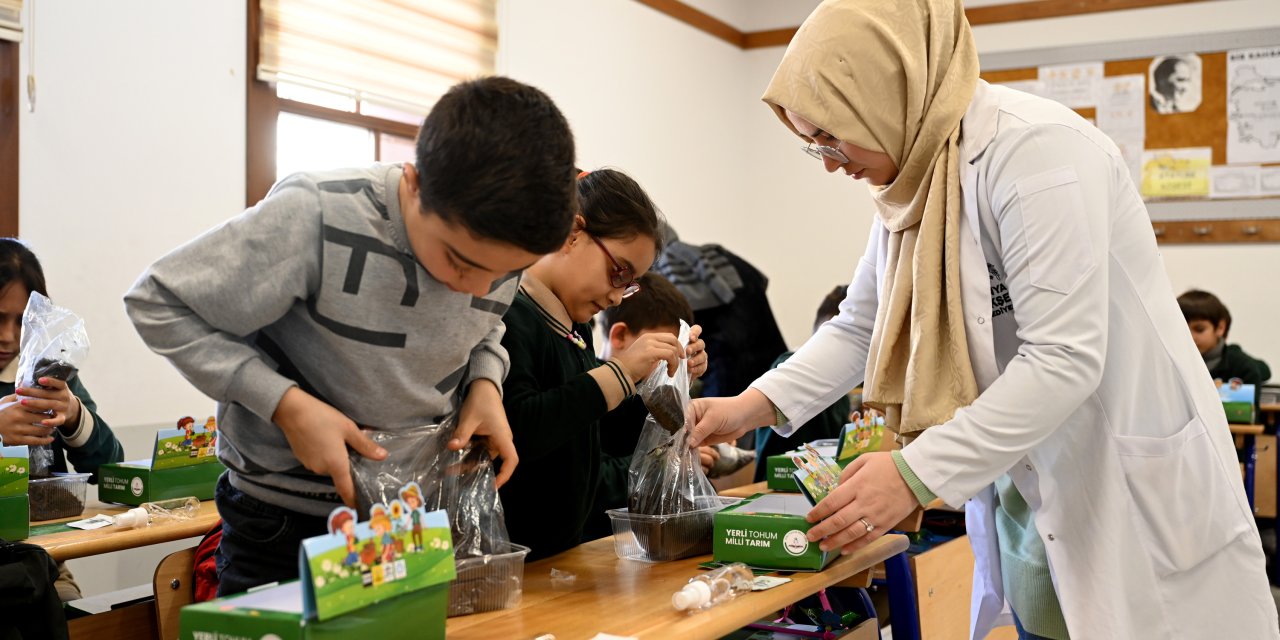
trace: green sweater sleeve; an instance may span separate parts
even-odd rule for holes
[[[920,504],[924,506],[936,500],[937,496],[921,481],[911,469],[905,460],[900,451],[894,450],[891,455],[899,472],[910,488]]]
[[[59,438],[54,441],[64,450],[67,460],[76,471],[92,473],[91,482],[96,483],[98,467],[103,464],[123,461],[124,453],[121,444],[110,427],[97,412],[96,403],[78,377],[70,382],[69,387],[72,392],[81,402],[83,411],[89,412],[93,419],[93,427],[89,440],[79,447],[70,447]]]
[[[586,371],[590,369],[582,360],[574,367],[573,357],[588,357],[559,349],[552,341],[553,335],[542,326],[539,318],[521,302],[510,307],[504,319],[507,329],[501,343],[510,355],[511,369],[503,385],[504,405],[513,434],[515,445],[523,462],[541,459],[594,426],[607,411],[606,401],[600,387]]]

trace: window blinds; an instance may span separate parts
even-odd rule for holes
[[[269,82],[280,80],[320,86],[350,93],[357,99],[424,115],[442,94],[457,82],[493,73],[497,43],[495,0],[261,0],[260,56],[257,69],[257,78]]]

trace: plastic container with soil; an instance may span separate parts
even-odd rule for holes
[[[663,562],[712,553],[713,519],[716,512],[739,501],[738,498],[715,497],[698,498],[697,509],[673,515],[653,515],[634,513],[625,508],[607,510],[613,526],[615,553],[619,558],[647,562]]]
[[[456,564],[457,576],[450,585],[448,616],[452,617],[516,607],[521,602],[525,556],[531,551],[528,547],[512,543],[506,543],[507,552],[459,559]]]
[[[30,479],[28,489],[30,505],[30,521],[39,521],[80,516],[84,512],[87,482],[92,474],[86,473],[56,473],[50,477]]]

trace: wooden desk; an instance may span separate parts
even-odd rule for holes
[[[726,497],[745,498],[753,495],[757,493],[770,493],[773,491],[768,489],[766,481],[762,481],[719,491],[719,495]]]
[[[856,553],[841,557],[819,573],[790,573],[791,582],[762,592],[752,592],[704,612],[689,614],[672,609],[671,595],[701,571],[697,565],[710,559],[710,555],[657,564],[618,559],[614,553],[612,537],[587,543],[559,555],[529,564],[525,569],[523,603],[517,608],[449,619],[446,630],[449,640],[504,638],[527,640],[544,633],[553,633],[558,640],[590,638],[599,632],[642,638],[716,639],[829,586],[848,583],[865,584],[871,567],[906,550],[909,541],[902,535],[886,535]],[[551,585],[550,572],[552,568],[577,574],[576,580],[566,585]]]
[[[127,510],[128,506],[89,501],[82,516],[57,520],[31,523],[31,536],[25,542],[42,546],[56,561],[62,561],[194,537],[203,536],[219,518],[214,501],[208,500],[201,503],[200,513],[192,520],[163,523],[135,529],[118,529],[112,526],[87,531],[65,527],[66,522],[87,518],[97,514],[117,515]]]

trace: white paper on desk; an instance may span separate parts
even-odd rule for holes
[[[66,523],[66,526],[73,528],[84,530],[92,530],[114,525],[114,517],[102,514],[98,514],[89,518]]]
[[[1074,64],[1039,66],[1039,81],[1043,83],[1046,91],[1045,97],[1055,100],[1071,108],[1082,108],[1095,107],[1098,102],[1098,85],[1104,74],[1104,66],[1102,62]]]
[[[1259,195],[1266,196],[1280,196],[1280,166],[1260,168],[1259,185]]]
[[[1228,131],[1227,140],[1227,162],[1231,164],[1280,162],[1280,119],[1276,113],[1276,105],[1280,103],[1280,46],[1227,51],[1227,79],[1226,106]]]
[[[1260,195],[1260,167],[1256,165],[1244,166],[1213,166],[1210,170],[1210,198],[1227,198],[1254,197]]]

